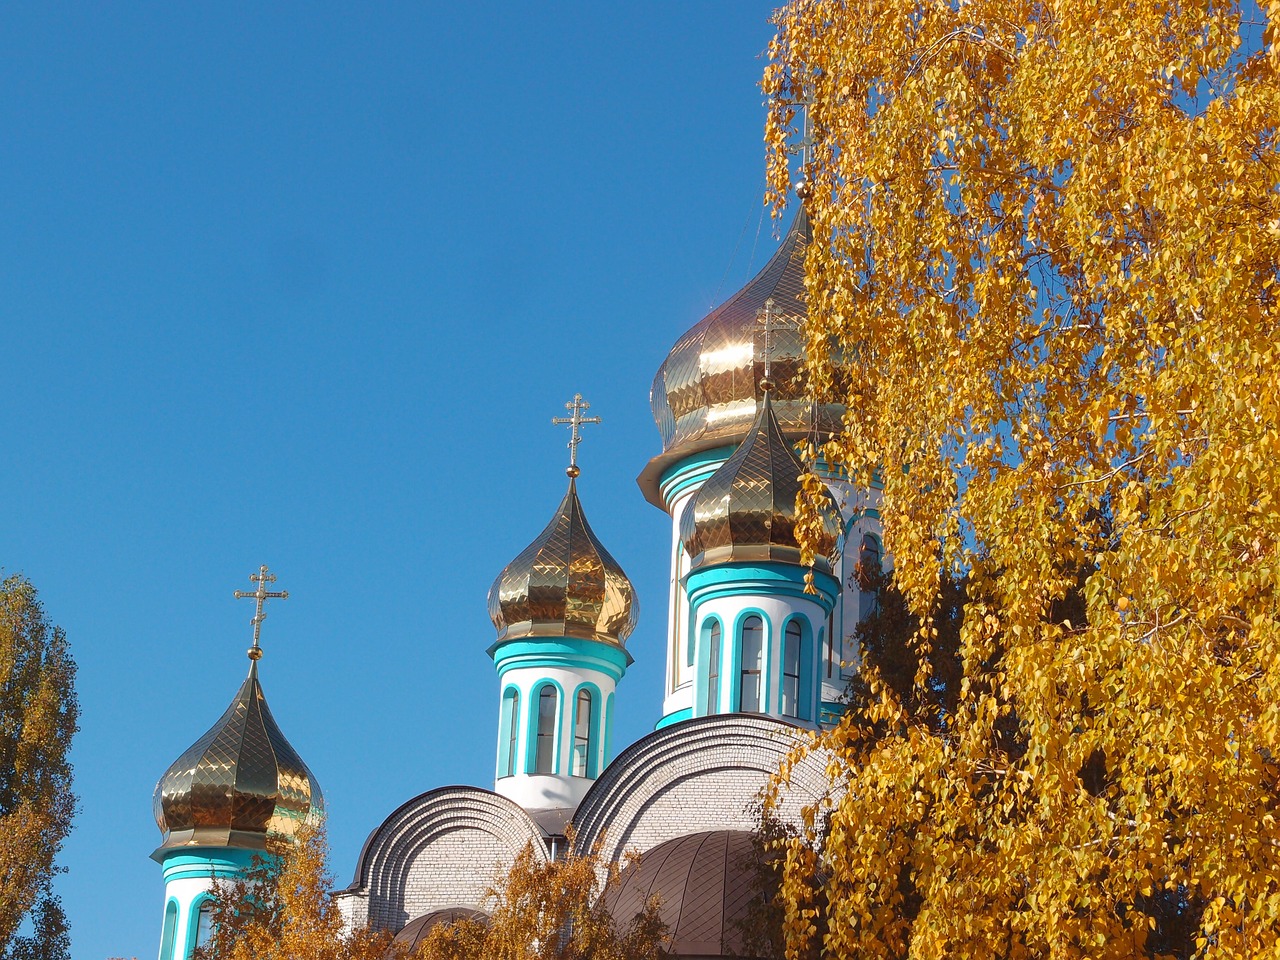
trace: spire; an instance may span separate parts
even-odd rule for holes
[[[499,633],[498,642],[525,637],[569,637],[598,640],[622,647],[635,625],[637,610],[632,583],[589,526],[576,490],[576,478],[581,474],[575,457],[582,424],[601,424],[601,418],[582,416],[591,406],[578,394],[564,406],[572,415],[552,418],[553,425],[567,425],[571,428],[568,490],[546,528],[502,570],[491,587],[488,598],[490,617]]]
[[[796,325],[789,322],[787,318],[780,316],[776,311],[776,302],[773,297],[768,297],[757,313],[756,322],[763,327],[763,375],[760,381],[760,388],[766,395],[775,387],[771,377],[771,332],[782,329],[793,329]]]
[[[236,598],[255,598],[254,642],[248,653],[251,663],[248,675],[220,719],[172,764],[157,784],[153,798],[154,815],[164,838],[156,859],[169,848],[205,847],[263,850],[269,834],[292,835],[299,823],[324,806],[318,783],[281,731],[271,713],[258,678],[259,638],[263,605],[267,599],[286,599],[287,591],[269,592],[265,588],[276,579],[264,565],[251,579],[258,587],[253,593],[235,591]]]
[[[584,401],[580,393],[575,393],[573,400],[565,404],[566,409],[572,412],[570,417],[554,417],[551,421],[553,425],[569,425],[571,429],[571,437],[568,444],[570,455],[570,463],[566,471],[571,480],[579,476],[581,471],[577,465],[577,446],[581,442],[580,427],[585,424],[601,424],[603,419],[598,416],[588,418],[581,415],[590,408],[590,404]]]
[[[803,467],[776,420],[771,394],[766,392],[752,428],[740,446],[699,489],[680,517],[680,536],[694,568],[731,561],[770,561],[800,564],[801,552],[795,531],[798,518],[797,500],[802,490]],[[830,568],[829,554],[834,548],[841,530],[840,514],[830,493],[824,491],[820,512],[823,530],[822,543],[814,566],[826,573]]]
[[[247,654],[250,660],[255,662],[261,659],[260,635],[261,623],[265,619],[264,604],[267,599],[288,599],[289,595],[288,591],[270,592],[266,590],[267,584],[276,582],[276,575],[269,573],[268,567],[264,563],[257,574],[251,574],[249,579],[258,585],[254,592],[234,591],[235,599],[250,598],[256,599],[256,612],[252,619],[253,631],[252,645]]]

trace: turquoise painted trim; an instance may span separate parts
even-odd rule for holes
[[[784,563],[726,563],[694,570],[685,577],[685,588],[691,607],[696,608],[707,601],[724,597],[745,596],[804,599],[818,604],[827,612],[831,611],[840,592],[838,580],[832,575],[814,570],[814,583],[817,593],[806,593],[803,586],[807,569]]]
[[[823,727],[832,727],[839,723],[848,708],[847,704],[830,701],[822,701],[820,705],[819,720],[819,725]]]
[[[520,770],[519,756],[515,757],[514,762],[510,756],[514,739],[517,754],[519,750],[520,690],[516,684],[508,684],[503,689],[500,699],[500,708],[498,754],[496,770],[496,779],[513,775]],[[508,699],[515,699],[514,708],[508,708]],[[512,724],[516,729],[514,738],[512,736]]]
[[[817,714],[816,707],[814,648],[814,631],[812,623],[806,615],[794,613],[786,617],[781,626],[779,649],[780,653],[777,690],[780,716],[788,716],[782,712],[782,686],[785,681],[786,655],[786,634],[789,623],[798,622],[801,629],[798,669],[799,678],[797,694],[798,715],[789,718],[811,723]]]
[[[606,769],[613,759],[613,747],[612,749],[614,708],[615,694],[611,692],[606,701],[604,727],[604,765]]]
[[[757,616],[761,617],[763,630],[761,659],[760,694],[763,701],[760,712],[768,713],[769,661],[768,651],[772,645],[772,624],[767,614],[759,608],[747,607],[740,611],[736,618],[733,633],[734,642],[731,647],[731,676],[733,685],[730,691],[730,712],[742,712],[741,704],[742,658],[743,627],[747,618]]]
[[[528,708],[529,725],[526,734],[526,759],[524,773],[529,774],[537,774],[537,743],[540,699],[543,688],[551,685],[557,692],[557,702],[553,726],[554,732],[552,752],[552,769],[540,775],[560,775],[565,705],[565,697],[563,688],[555,679],[547,678],[537,682],[531,687]]]
[[[159,956],[159,960],[174,960],[174,951],[176,944],[178,905],[176,898],[168,898],[164,909],[162,925],[162,936]]]
[[[702,620],[696,619],[697,608],[691,608],[696,644],[696,664],[693,705],[690,709],[690,716],[702,716],[721,712],[726,674],[724,653],[727,644],[732,643],[732,635],[719,614],[712,613]],[[720,626],[720,637],[719,666],[717,700],[713,710],[707,712],[706,707],[709,690],[710,656],[710,632],[713,623]]]
[[[633,659],[625,650],[615,645],[598,641],[573,638],[544,638],[508,641],[489,648],[500,678],[504,677],[508,670],[518,667],[558,667],[596,670],[609,676],[616,682],[621,679]]]
[[[200,854],[193,854],[178,847],[165,854],[162,861],[163,880],[166,884],[174,880],[196,877],[202,878],[235,876],[247,870],[256,858],[268,859],[271,855],[258,851],[252,851],[235,848],[208,847]]]
[[[869,519],[880,521],[881,517],[879,511],[874,508],[864,508],[853,511],[844,525],[844,535],[847,537],[857,523],[865,519]]]
[[[660,475],[658,486],[660,496],[669,509],[674,500],[678,499],[679,495],[693,485],[699,485],[712,475],[733,453],[737,446],[730,444],[697,453],[683,459],[669,467]]]
[[[654,729],[656,731],[672,725],[681,721],[692,718],[693,714],[692,708],[687,708],[665,715],[655,724]]]
[[[588,751],[585,778],[594,779],[599,775],[600,765],[599,761],[602,745],[600,741],[602,731],[601,716],[604,698],[598,685],[585,680],[575,688],[572,701],[572,711],[569,721],[571,732],[569,761],[566,770],[566,774],[573,775],[573,762],[572,751],[576,749],[577,729],[577,703],[580,692],[586,689],[591,695],[591,706],[588,721]]]
[[[190,960],[197,945],[196,940],[198,933],[199,908],[205,902],[213,899],[209,893],[202,893],[194,899],[189,911],[185,952],[182,960]]]

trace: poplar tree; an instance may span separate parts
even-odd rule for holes
[[[806,265],[809,386],[815,399],[848,404],[844,433],[811,453],[885,486],[881,513],[894,582],[915,618],[916,685],[928,691],[941,585],[961,579],[967,595],[959,628],[960,683],[942,725],[923,718],[870,669],[867,704],[817,743],[829,752],[836,797],[785,850],[782,890],[789,955],[912,957],[1254,957],[1280,954],[1280,376],[1280,158],[1280,3],[1067,0],[797,0],[780,10],[764,78],[772,201],[785,205],[802,109],[807,133],[797,189],[814,229]]]
[[[66,922],[59,902],[51,890],[57,853],[71,828],[76,802],[72,790],[72,771],[68,755],[80,712],[74,686],[76,669],[64,632],[49,621],[32,583],[17,574],[0,581],[0,957],[42,960],[67,956]],[[18,936],[24,920],[31,925],[31,935]]]

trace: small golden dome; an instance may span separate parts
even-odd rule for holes
[[[633,586],[614,558],[603,547],[588,524],[576,492],[576,482],[571,477],[567,493],[547,527],[498,575],[488,594],[489,615],[499,633],[497,643],[525,637],[568,637],[597,640],[622,646],[634,628],[638,612]]]
[[[751,430],[733,455],[702,485],[680,517],[680,536],[693,566],[732,561],[774,561],[800,564],[801,554],[795,532],[802,466],[774,415],[770,394],[766,395]],[[842,528],[838,507],[828,491],[822,508],[823,542],[814,566],[829,573],[830,557]]]
[[[739,441],[751,427],[764,394],[760,381],[764,366],[764,334],[757,318],[767,299],[773,298],[777,317],[792,322],[771,332],[769,345],[774,411],[783,434],[793,440],[815,435],[820,441],[839,431],[845,408],[838,404],[811,405],[805,396],[804,339],[800,326],[806,315],[804,276],[805,257],[811,234],[806,214],[800,210],[774,256],[750,282],[678,339],[656,374],[651,390],[652,413],[662,438],[662,453],[653,458],[637,480],[649,502],[662,506],[659,488],[663,471],[690,454]]]
[[[218,722],[175,761],[157,784],[153,797],[154,814],[163,838],[160,850],[190,846],[264,849],[268,833],[290,836],[308,816],[323,809],[323,798],[317,781],[279,729],[267,705],[257,675],[256,659],[236,696]]]

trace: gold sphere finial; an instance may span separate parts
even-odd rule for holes
[[[569,478],[574,479],[578,477],[581,473],[580,468],[576,465],[571,465],[566,468],[566,473]]]
[[[263,655],[263,651],[261,647],[257,646],[253,646],[247,651],[247,655],[250,660],[255,662],[261,659]]]
[[[762,391],[767,393],[774,388],[774,382],[768,377],[763,377],[760,382],[760,387]]]

